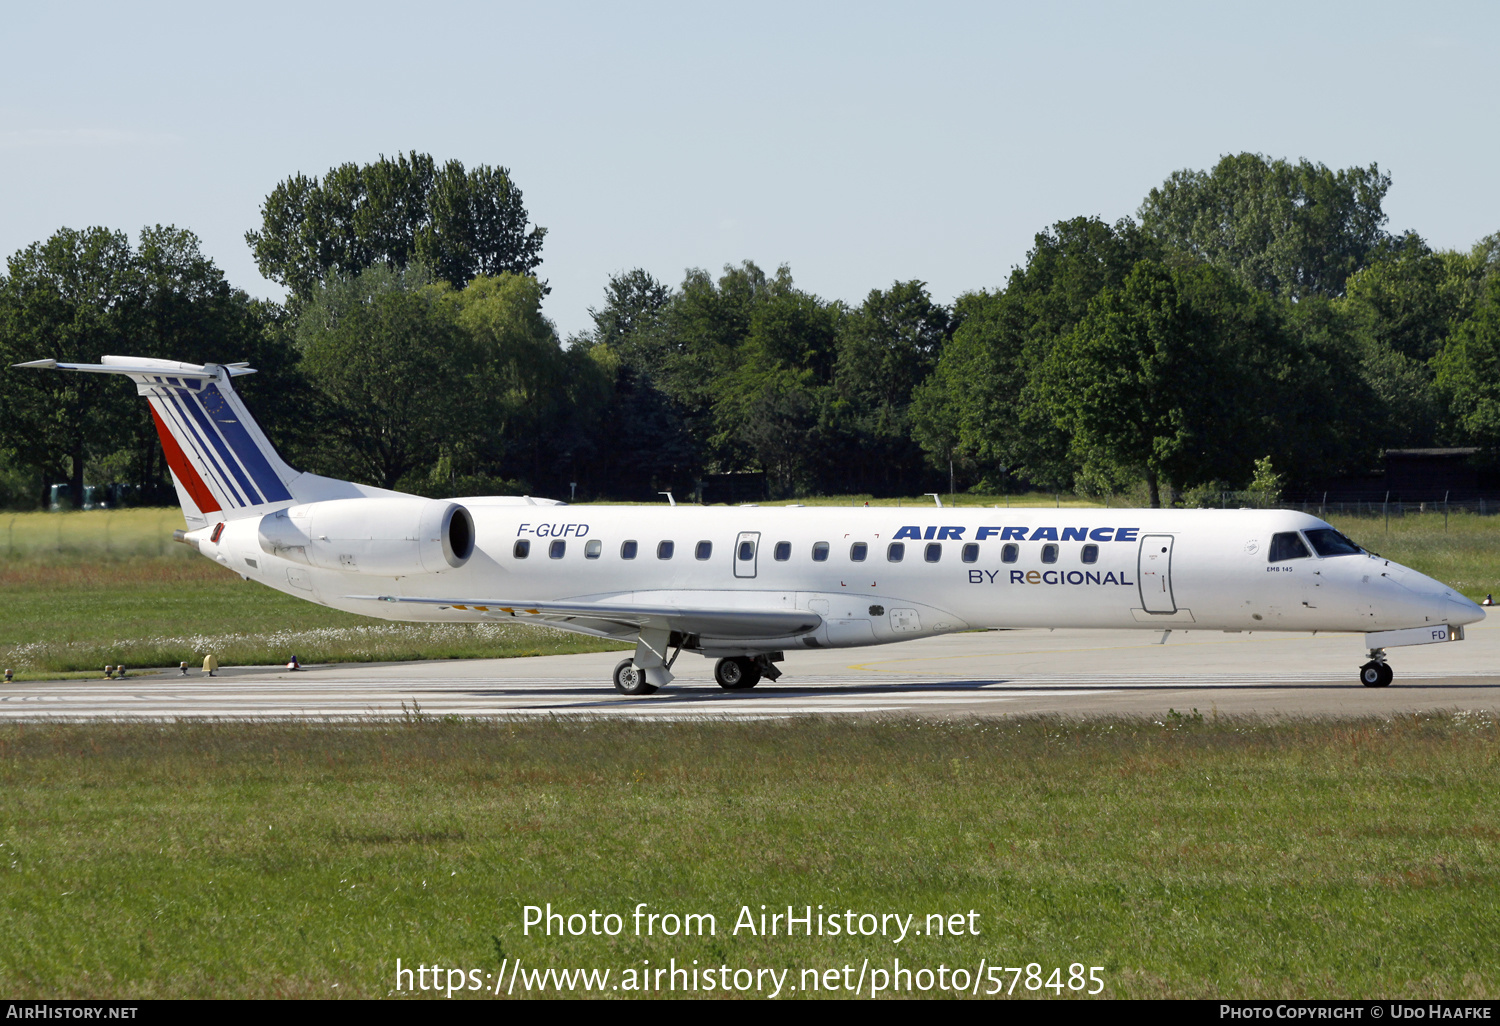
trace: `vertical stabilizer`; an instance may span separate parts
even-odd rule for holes
[[[230,384],[233,377],[256,372],[244,364],[200,365],[151,358],[104,356],[101,364],[68,364],[49,359],[22,363],[16,367],[114,374],[129,377],[148,401],[188,526],[195,529],[213,522],[261,515],[293,504],[334,499],[398,495],[402,493],[296,471],[281,459]]]
[[[104,356],[103,366],[118,367],[136,382],[138,393],[149,400],[153,419],[186,517],[191,524],[195,511],[204,521],[258,515],[293,500],[288,484],[299,475],[282,461],[229,383],[232,375],[243,368],[209,365],[204,367],[182,364],[164,367],[157,373],[140,373],[142,363],[172,363]],[[213,377],[189,375],[188,371],[215,372]]]

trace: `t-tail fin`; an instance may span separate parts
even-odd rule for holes
[[[232,377],[256,372],[245,364],[200,365],[150,358],[103,356],[101,364],[68,364],[44,359],[15,366],[125,375],[136,383],[138,393],[147,398],[186,520],[190,526],[259,515],[294,503],[397,493],[297,472],[281,459],[231,386]]]

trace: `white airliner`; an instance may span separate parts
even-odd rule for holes
[[[683,650],[717,659],[715,678],[726,689],[750,689],[763,677],[775,680],[786,651],[875,645],[981,628],[1061,627],[1363,633],[1369,661],[1359,668],[1362,684],[1380,688],[1393,680],[1385,648],[1462,640],[1462,626],[1484,618],[1482,608],[1438,581],[1361,549],[1321,519],[1298,512],[1239,510],[578,506],[529,497],[425,498],[296,471],[281,460],[230,385],[250,367],[106,356],[98,366],[39,360],[17,366],[126,375],[148,399],[188,526],[178,538],[242,576],[297,597],[372,617],[419,622],[532,622],[635,644],[635,655],[616,666],[612,683],[626,695],[648,695],[672,680],[671,667]]]

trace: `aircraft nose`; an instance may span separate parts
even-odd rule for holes
[[[1447,622],[1453,625],[1464,625],[1484,619],[1486,615],[1485,611],[1482,607],[1462,595],[1450,594],[1447,600]]]

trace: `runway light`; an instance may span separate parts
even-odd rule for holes
[[[296,671],[300,669],[300,664],[296,655],[294,653],[290,660],[286,665],[286,669],[293,671]]]
[[[215,655],[210,653],[205,656],[203,663],[203,672],[209,676],[216,676],[216,672],[219,664]]]
[[[107,663],[104,667],[104,675],[106,679],[113,679],[113,666]]]
[[[188,676],[187,661],[181,661],[179,667],[181,676]]]
[[[123,679],[127,676],[126,669],[123,664],[116,667],[117,679]]]
[[[13,671],[7,667],[4,672],[4,679],[6,683],[11,683],[13,680]]]

